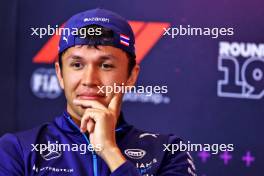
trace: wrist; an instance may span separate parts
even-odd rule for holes
[[[122,165],[122,164],[126,162],[126,158],[123,155],[120,150],[117,146],[113,146],[115,147],[109,147],[105,148],[102,150],[100,155],[102,158],[106,163],[110,169],[111,171],[112,172]]]

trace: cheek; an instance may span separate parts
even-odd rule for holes
[[[127,67],[120,65],[122,66],[118,66],[114,71],[104,73],[104,75],[102,78],[101,76],[102,80],[102,81],[104,85],[113,85],[115,83],[119,84],[124,83],[128,80],[128,74]]]
[[[80,75],[71,73],[66,73],[68,74],[64,74],[64,85],[65,93],[67,94],[71,94],[73,90],[74,91],[78,85],[80,81]]]
[[[102,77],[101,78],[102,84],[104,85],[113,86],[114,84],[115,83],[121,85],[122,83],[126,83],[127,79],[126,75],[125,75],[121,72],[117,72],[119,73],[110,73],[106,74]]]

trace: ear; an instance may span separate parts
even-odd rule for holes
[[[58,62],[59,61],[55,62],[55,68],[57,77],[61,88],[64,89],[64,83],[62,75],[62,71]]]
[[[132,70],[130,75],[126,83],[126,86],[134,86],[137,80],[140,70],[140,67],[137,63]]]

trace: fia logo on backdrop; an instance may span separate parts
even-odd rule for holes
[[[54,99],[60,96],[62,92],[61,88],[60,88],[58,80],[56,76],[55,70],[51,68],[38,68],[32,73],[31,80],[31,89],[34,95],[39,98],[45,98]]]

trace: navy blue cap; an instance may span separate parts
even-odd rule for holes
[[[121,49],[126,52],[130,53],[131,55],[135,56],[135,39],[134,34],[131,27],[128,23],[126,19],[115,13],[111,11],[97,8],[97,9],[88,10],[77,14],[71,17],[65,24],[64,29],[68,29],[70,31],[62,33],[60,38],[59,45],[59,53],[61,53],[67,49],[76,45],[89,45],[89,39],[80,37],[80,35],[76,35],[76,29],[80,29],[90,25],[97,25],[113,31],[113,39],[114,39],[111,43],[103,45],[110,45]]]

